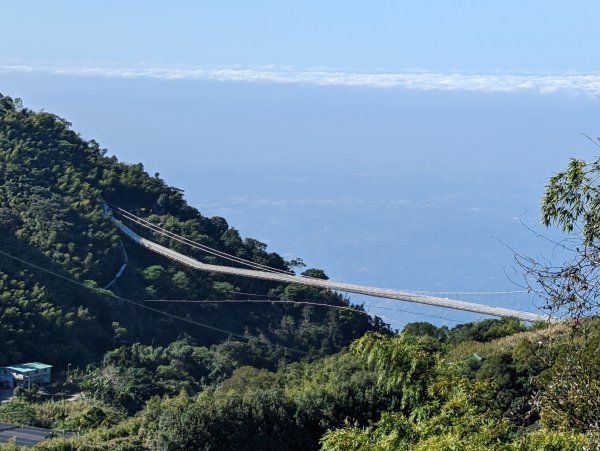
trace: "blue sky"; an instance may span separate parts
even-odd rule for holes
[[[19,62],[129,65],[140,63],[161,66],[185,65],[198,66],[262,66],[266,65],[291,66],[298,69],[321,68],[333,70],[470,72],[521,71],[547,72],[568,71],[596,71],[600,69],[597,55],[599,3],[595,1],[522,1],[432,0],[416,1],[251,1],[133,1],[111,0],[97,2],[37,0],[33,1],[3,2],[0,59]]]

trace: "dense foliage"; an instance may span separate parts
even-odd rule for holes
[[[351,347],[335,355],[297,362],[281,363],[271,369],[259,368],[240,358],[248,354],[234,351],[238,342],[228,342],[208,348],[194,345],[188,338],[160,347],[139,344],[125,345],[106,354],[101,364],[75,377],[84,394],[76,401],[15,401],[2,405],[0,420],[54,428],[58,437],[36,447],[47,450],[86,449],[155,450],[219,449],[362,450],[419,449],[577,450],[594,449],[599,445],[597,374],[583,378],[582,368],[566,365],[572,349],[572,333],[568,326],[532,327],[519,333],[510,332],[511,319],[469,324],[486,335],[500,329],[508,331],[505,336],[485,341],[469,340],[455,343],[416,331],[442,329],[422,323],[410,324],[399,334],[368,333],[353,343]],[[595,366],[600,360],[593,350],[600,340],[600,333],[595,333],[581,358]],[[62,428],[79,433],[67,440],[60,437]]]

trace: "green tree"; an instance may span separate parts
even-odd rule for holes
[[[302,272],[301,275],[307,277],[322,279],[324,280],[328,280],[329,278],[322,269],[311,268]]]
[[[539,380],[540,390],[538,397],[543,422],[556,428],[581,431],[596,430],[600,427],[596,419],[600,417],[599,389],[597,383],[600,365],[596,356],[598,343],[598,321],[586,317],[597,313],[600,306],[599,286],[600,282],[600,188],[598,182],[600,174],[600,159],[590,162],[579,159],[570,159],[566,169],[551,177],[542,198],[542,223],[547,226],[556,225],[568,235],[558,245],[561,250],[561,260],[557,262],[542,258],[534,258],[518,255],[515,260],[523,267],[530,289],[540,294],[545,301],[545,307],[556,317],[569,319],[570,333],[567,343],[562,342],[554,343],[553,352],[558,357],[552,366],[543,373]],[[589,352],[590,347],[596,351]]]
[[[426,340],[420,338],[415,340],[402,333],[392,337],[385,336],[377,333],[369,333],[359,339],[352,344],[352,350],[365,358],[367,362],[377,373],[379,383],[391,392],[399,391],[401,408],[409,411],[427,398],[427,388],[429,384],[435,377],[439,356],[428,348]]]
[[[571,159],[566,169],[551,177],[542,198],[542,223],[547,226],[555,224],[568,234],[567,238],[559,245],[565,256],[564,261],[557,264],[546,259],[536,259],[520,255],[516,256],[517,261],[524,269],[531,289],[542,294],[546,302],[546,307],[555,315],[578,319],[596,310],[600,305],[597,288],[599,281],[599,264],[597,256],[600,251],[600,187],[598,180],[600,173],[600,159],[592,162],[576,159]]]
[[[446,342],[448,338],[449,331],[447,326],[437,327],[427,322],[415,322],[407,324],[403,329],[402,332],[408,335],[419,336],[427,336],[433,338],[442,342]]]

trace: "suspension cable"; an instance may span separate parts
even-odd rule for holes
[[[189,239],[170,231],[147,220],[131,213],[119,207],[109,203],[109,205],[124,217],[156,233],[161,234],[181,243],[221,258],[229,260],[233,262],[269,272],[280,273],[288,275],[295,275],[293,272],[275,268],[235,256]]]

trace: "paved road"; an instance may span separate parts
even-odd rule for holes
[[[30,447],[35,445],[46,438],[50,434],[51,430],[47,429],[32,427],[28,426],[20,427],[16,425],[5,423],[0,423],[0,443],[5,443],[14,437],[16,440],[16,445],[21,446]]]

